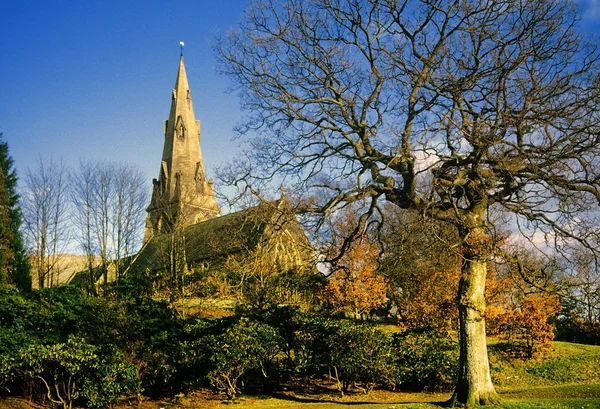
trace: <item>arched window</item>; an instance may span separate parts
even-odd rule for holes
[[[183,119],[181,118],[181,114],[178,118],[177,116],[177,121],[175,124],[175,134],[179,137],[183,139],[185,136],[185,127],[183,124]]]
[[[183,122],[179,122],[178,126],[177,127],[177,133],[178,137],[183,139],[185,136],[185,128],[183,124]]]

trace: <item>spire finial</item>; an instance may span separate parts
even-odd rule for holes
[[[184,56],[183,55],[184,42],[182,41],[179,42],[180,46],[180,56]]]

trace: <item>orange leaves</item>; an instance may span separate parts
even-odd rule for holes
[[[506,340],[509,348],[513,355],[527,358],[531,358],[548,347],[551,341],[554,337],[554,327],[548,322],[548,318],[560,311],[561,305],[557,296],[552,294],[539,292],[528,294],[506,310],[502,314],[498,314],[498,321],[497,321],[499,332]]]
[[[371,239],[367,232],[349,245],[340,259],[330,266],[331,272],[328,282],[319,295],[322,301],[326,304],[335,312],[351,313],[357,316],[369,313],[373,310],[386,304],[387,285],[385,279],[378,273],[380,250],[379,243]],[[346,238],[353,235],[355,228],[359,223],[359,216],[354,209],[347,208],[343,216],[336,220],[331,227],[335,238]],[[336,254],[343,249],[343,244],[334,240],[328,251],[332,254]]]
[[[394,297],[398,305],[398,313],[399,323],[409,328],[422,327],[429,327],[439,329],[447,329],[452,327],[453,320],[457,318],[457,312],[455,300],[456,296],[456,289],[460,272],[459,268],[445,271],[432,269],[405,275],[402,282],[402,288],[398,290]]]
[[[342,258],[336,265],[336,270],[330,275],[328,283],[322,292],[321,297],[334,311],[351,313],[357,315],[367,314],[373,309],[383,306],[386,302],[386,283],[383,277],[376,272],[379,250],[376,245],[369,243],[365,240],[359,243],[354,243]]]

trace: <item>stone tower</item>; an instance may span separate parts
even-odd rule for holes
[[[180,228],[219,216],[220,209],[216,202],[212,180],[206,180],[205,172],[200,147],[200,122],[195,119],[191,96],[182,55],[180,59],[176,82],[172,94],[172,99],[169,117],[164,126],[165,138],[161,164],[158,179],[153,179],[153,191],[150,205],[147,209],[148,215],[146,222],[145,241],[157,233],[167,233],[176,228]]]

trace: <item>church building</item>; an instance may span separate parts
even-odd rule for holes
[[[200,147],[200,121],[196,120],[193,108],[192,99],[189,87],[182,54],[179,63],[179,67],[175,84],[172,94],[169,118],[165,121],[164,130],[165,139],[158,179],[153,179],[153,190],[150,204],[147,210],[148,214],[144,241],[150,239],[154,234],[168,232],[175,228],[183,228],[190,225],[219,216],[220,209],[215,199],[212,179],[207,182]]]
[[[153,189],[146,222],[143,249],[131,260],[136,267],[156,271],[170,268],[167,264],[173,262],[173,255],[165,255],[165,248],[172,252],[173,235],[177,234],[187,268],[192,269],[196,266],[211,267],[222,265],[232,257],[242,260],[249,254],[260,251],[284,269],[292,269],[311,264],[315,253],[284,194],[279,200],[261,203],[257,206],[221,216],[219,207],[216,201],[212,179],[207,181],[200,146],[200,123],[195,117],[183,57],[181,55],[175,85],[172,92],[170,113],[164,127],[165,137],[158,178],[153,180]]]

